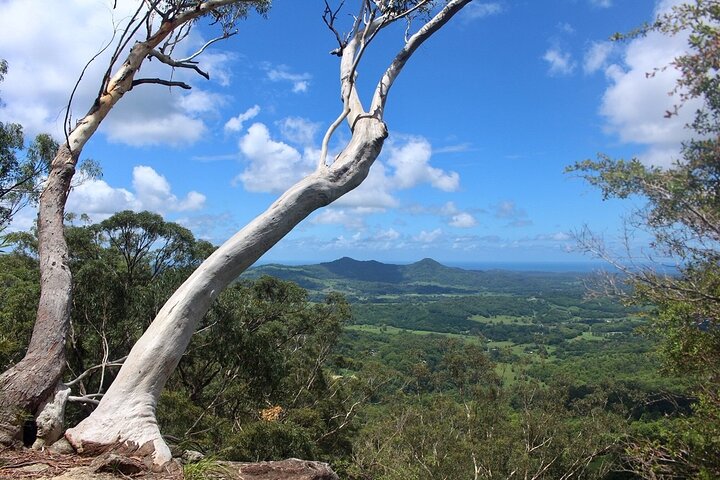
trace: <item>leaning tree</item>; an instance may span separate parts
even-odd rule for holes
[[[0,376],[0,443],[12,443],[19,436],[23,419],[28,416],[37,417],[49,405],[48,411],[58,412],[52,401],[57,390],[61,398],[68,396],[60,380],[66,364],[65,349],[70,319],[72,284],[67,243],[64,237],[63,226],[66,202],[79,158],[84,147],[119,100],[133,88],[145,84],[157,84],[188,89],[189,85],[181,81],[158,78],[136,78],[142,65],[153,59],[174,69],[190,69],[207,78],[208,74],[200,68],[196,59],[212,42],[233,36],[236,22],[247,15],[251,8],[265,13],[270,0],[144,0],[136,3],[134,10],[114,34],[112,44],[107,47],[110,57],[94,102],[85,115],[72,126],[70,114],[71,97],[65,119],[65,137],[50,164],[45,187],[39,198],[38,240],[41,290],[35,325],[28,349],[23,359]],[[200,18],[208,18],[221,29],[221,35],[203,46],[199,51],[181,60],[174,55]]]
[[[327,205],[359,185],[366,177],[371,166],[379,155],[388,132],[384,119],[385,107],[391,87],[408,60],[422,44],[472,0],[408,0],[404,1],[360,0],[348,33],[341,33],[337,20],[341,9],[334,10],[326,3],[324,19],[338,41],[338,48],[332,52],[340,57],[340,79],[342,112],[327,130],[316,169],[285,192],[265,211],[227,241],[198,267],[161,309],[152,324],[134,346],[119,373],[94,412],[77,426],[68,430],[65,436],[76,450],[85,452],[111,448],[151,456],[157,466],[171,459],[170,451],[160,433],[155,413],[161,390],[176,367],[196,328],[213,301],[224,288],[312,212]],[[369,103],[363,104],[355,81],[364,55],[379,33],[399,21],[407,21],[405,42],[377,83]],[[328,145],[333,132],[346,120],[352,136],[337,156],[328,160]],[[420,28],[411,31],[413,23],[421,20]]]

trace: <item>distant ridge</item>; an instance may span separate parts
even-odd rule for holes
[[[480,271],[446,266],[431,258],[426,258],[407,265],[390,264],[372,260],[357,260],[346,256],[330,262],[308,265],[296,265],[290,266],[275,264],[262,265],[252,268],[243,274],[240,278],[255,278],[266,275],[295,282],[312,293],[326,293],[330,291],[340,291],[350,296],[411,294],[432,295],[460,295],[477,294],[490,291],[512,293],[531,290],[542,291],[554,290],[553,286],[566,289],[570,283],[580,285],[583,274],[573,273],[517,272],[500,270]]]
[[[319,266],[340,277],[351,278],[364,281],[396,283],[403,280],[401,265],[385,264],[374,260],[364,261],[359,261],[346,256],[334,261],[325,263],[320,263]]]

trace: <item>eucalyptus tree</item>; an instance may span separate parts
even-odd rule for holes
[[[600,188],[606,198],[642,197],[647,205],[635,216],[636,224],[652,236],[652,249],[678,262],[673,272],[653,262],[643,265],[627,265],[610,254],[601,241],[588,232],[580,239],[586,249],[612,262],[621,270],[634,288],[627,300],[656,307],[650,326],[662,339],[667,369],[694,381],[693,393],[698,399],[693,408],[693,415],[679,420],[652,438],[637,439],[628,446],[629,466],[644,478],[718,478],[720,474],[720,335],[720,74],[720,6],[716,0],[691,0],[677,5],[635,34],[642,35],[651,32],[667,35],[687,35],[687,51],[673,60],[671,65],[656,68],[676,68],[680,74],[675,91],[678,104],[666,117],[675,116],[679,108],[691,108],[687,101],[694,98],[701,105],[689,127],[692,137],[682,147],[679,157],[670,168],[648,167],[636,159],[616,160],[606,156],[578,163],[571,170],[578,172],[592,184]]]
[[[22,125],[15,123],[8,123],[0,122],[0,234],[4,231],[17,212],[30,202],[37,201],[41,188],[41,177],[47,172],[50,161],[58,146],[51,137],[45,134],[39,134],[27,150],[24,158],[18,157],[25,148],[25,142]],[[0,58],[0,83],[8,72],[8,63]],[[0,237],[0,247],[5,242]]]
[[[22,418],[27,415],[36,416],[51,399],[60,381],[65,365],[65,350],[72,300],[72,280],[67,243],[63,233],[64,209],[81,152],[103,121],[122,97],[133,89],[145,84],[157,84],[188,89],[189,85],[181,81],[158,78],[137,78],[140,67],[152,58],[173,69],[190,69],[207,78],[208,74],[199,67],[196,59],[210,43],[233,35],[236,22],[247,14],[252,7],[265,13],[269,2],[265,0],[144,0],[135,3],[134,10],[113,37],[113,43],[109,46],[110,58],[98,89],[98,93],[87,113],[73,124],[70,115],[71,96],[65,118],[65,137],[49,163],[47,179],[39,199],[38,235],[41,288],[39,303],[32,338],[25,357],[0,376],[0,443],[10,443],[18,437]],[[219,37],[209,42],[193,55],[180,59],[174,57],[175,51],[200,18],[207,18],[223,31]]]
[[[67,431],[65,437],[79,451],[114,448],[152,457],[153,463],[160,466],[171,459],[170,451],[159,430],[155,412],[161,391],[180,360],[197,326],[219,293],[309,214],[327,205],[359,185],[380,153],[388,133],[384,118],[389,91],[413,53],[472,0],[412,0],[396,2],[360,0],[347,33],[342,33],[337,21],[342,10],[326,6],[324,20],[339,43],[334,53],[339,57],[341,112],[327,130],[316,169],[287,190],[261,214],[227,241],[202,263],[165,304],[145,333],[134,346],[115,380],[91,415],[75,427]],[[380,33],[400,21],[407,21],[404,43],[376,83],[369,102],[363,103],[356,81],[364,55]],[[346,120],[352,136],[337,157],[328,158],[328,143],[335,130]],[[419,21],[423,21],[417,30],[410,29]]]

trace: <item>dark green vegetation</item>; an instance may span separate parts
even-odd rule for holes
[[[319,298],[331,291],[342,292],[353,306],[353,316],[346,335],[354,346],[375,339],[386,342],[393,337],[428,336],[459,339],[483,346],[500,370],[523,372],[536,363],[570,362],[591,355],[596,363],[623,354],[619,362],[631,371],[605,371],[607,375],[637,378],[640,370],[652,371],[658,365],[645,354],[652,349],[653,342],[637,334],[636,330],[644,323],[641,310],[627,308],[607,298],[586,298],[588,291],[586,285],[593,275],[574,273],[516,272],[504,271],[473,271],[447,267],[431,259],[425,259],[411,265],[395,265],[344,258],[333,262],[304,266],[265,265],[250,270],[242,278],[258,278],[268,275],[295,282],[307,289],[312,298]],[[605,369],[593,368],[598,376]]]
[[[541,478],[617,478],[624,465],[625,442],[632,430],[642,431],[685,411],[687,402],[677,381],[660,376],[653,341],[638,335],[634,327],[644,324],[640,311],[628,310],[605,299],[584,300],[584,276],[577,274],[475,272],[445,267],[430,259],[404,266],[346,260],[306,267],[267,266],[254,269],[223,293],[205,319],[162,397],[158,417],[171,443],[233,460],[255,460],[301,457],[329,461],[344,479],[501,478],[516,475]],[[75,397],[68,410],[69,424],[86,417],[114,377],[118,364],[173,290],[213,248],[183,228],[150,213],[122,212],[98,224],[66,227],[76,279],[68,378]],[[0,358],[3,368],[17,361],[28,341],[37,295],[37,271],[34,236],[30,233],[11,235],[16,251],[0,257]],[[277,277],[293,276],[313,290],[264,275],[270,268]]]
[[[576,274],[473,272],[447,268],[428,259],[406,267],[346,259],[308,267],[265,266],[252,271],[221,295],[206,318],[163,397],[158,415],[171,442],[231,459],[254,460],[299,456],[330,461],[344,479],[566,478],[693,478],[702,480],[720,478],[720,314],[718,142],[719,124],[720,7],[716,2],[699,0],[682,6],[645,30],[673,34],[689,27],[691,53],[676,59],[686,91],[680,98],[701,97],[705,103],[692,127],[701,139],[685,144],[682,162],[667,170],[648,168],[636,160],[618,161],[603,157],[573,167],[609,197],[641,196],[649,202],[635,220],[655,235],[654,248],[680,261],[676,274],[668,277],[650,269],[627,268],[622,279],[633,288],[618,291],[629,307],[601,297],[585,299],[585,278]],[[170,293],[212,249],[182,228],[151,214],[123,212],[100,224],[67,228],[76,278],[69,380],[77,397],[68,417],[74,422],[85,415],[112,380],[117,365]],[[11,236],[17,251],[0,257],[0,361],[3,368],[16,362],[27,344],[37,296],[36,242],[30,233]],[[585,246],[607,258],[612,256],[590,235]]]
[[[664,169],[646,166],[636,159],[618,160],[604,156],[576,164],[572,169],[601,190],[605,198],[641,198],[647,205],[636,213],[632,223],[653,236],[651,247],[661,256],[674,259],[678,264],[678,273],[672,276],[664,275],[661,269],[625,267],[633,291],[625,300],[636,305],[650,305],[654,309],[648,328],[663,338],[662,355],[670,372],[684,377],[690,385],[689,390],[696,400],[691,407],[692,416],[659,420],[631,442],[627,457],[633,469],[648,478],[720,478],[720,309],[720,122],[720,4],[714,0],[695,0],[677,6],[631,36],[648,34],[688,35],[688,51],[674,59],[672,66],[681,73],[675,89],[677,104],[666,116],[675,116],[680,108],[693,108],[695,119],[688,127],[691,134],[671,168]],[[617,264],[627,266],[627,261],[611,252],[589,232],[583,241],[586,249]]]

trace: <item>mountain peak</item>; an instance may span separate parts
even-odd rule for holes
[[[320,264],[320,266],[335,275],[347,278],[366,281],[397,283],[402,280],[400,269],[397,265],[385,264],[374,260],[362,261],[353,259],[349,257],[343,257],[334,261]]]
[[[423,258],[423,259],[411,265],[426,267],[443,267],[443,265],[435,260],[431,258]]]

